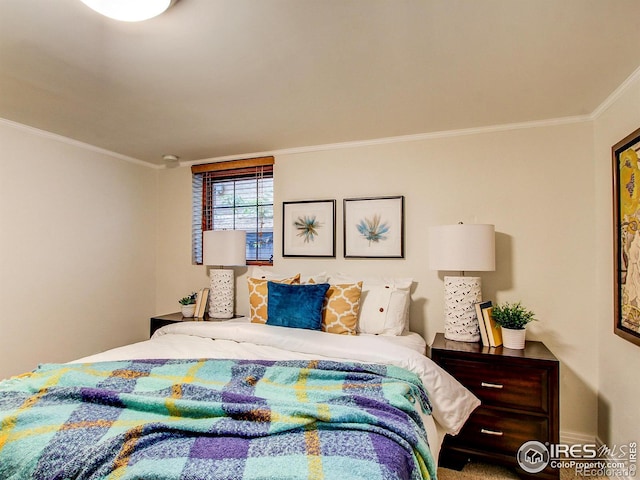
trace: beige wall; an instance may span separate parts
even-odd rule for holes
[[[3,150],[0,160],[0,345],[0,378],[33,369],[39,362],[63,362],[118,345],[148,337],[148,317],[153,313],[155,298],[156,183],[157,171],[27,129],[0,123],[0,140]]]
[[[413,277],[416,283],[412,296],[411,327],[431,341],[435,332],[443,330],[443,273],[428,270],[426,248],[428,226],[463,221],[469,223],[495,223],[498,234],[497,272],[483,274],[485,299],[520,300],[536,312],[541,321],[531,327],[530,336],[544,341],[562,361],[562,430],[592,436],[596,435],[597,363],[596,355],[594,252],[595,197],[593,181],[593,122],[578,123],[493,132],[276,156],[275,177],[276,228],[275,237],[275,270],[311,273],[321,271]],[[206,268],[189,265],[190,219],[188,215],[191,176],[188,167],[160,171],[160,231],[158,247],[158,314],[177,310],[176,299],[186,291],[207,285]],[[406,204],[406,258],[402,260],[380,260],[344,259],[342,245],[342,201],[345,197],[404,195]],[[337,259],[294,259],[281,257],[281,207],[283,200],[338,199]],[[238,270],[238,311],[246,312],[246,281]]]
[[[597,298],[595,311],[598,343],[593,348],[598,354],[599,376],[598,429],[600,438],[609,445],[619,445],[639,440],[640,424],[640,383],[637,376],[640,371],[640,347],[633,344],[613,334],[613,292],[612,179],[612,168],[611,147],[640,127],[640,74],[625,90],[623,94],[595,121],[595,154],[594,175],[596,191],[596,263]]]

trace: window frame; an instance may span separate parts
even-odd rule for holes
[[[207,174],[214,178],[213,183],[216,179],[236,181],[253,177],[257,179],[261,177],[274,179],[273,168],[275,161],[273,156],[246,159],[234,160],[195,165],[191,166],[192,176],[192,263],[196,265],[202,265],[202,233],[207,230],[207,223],[206,213],[207,209],[214,209],[213,205],[208,204],[207,192],[204,183],[212,180],[204,178]],[[247,259],[247,265],[262,266],[273,265],[273,252],[269,260],[255,260]],[[260,234],[259,227],[254,231],[248,231],[249,234],[255,232]],[[273,199],[270,208],[274,208]],[[260,203],[256,203],[257,208]]]

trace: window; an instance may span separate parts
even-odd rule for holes
[[[222,230],[226,229],[245,230],[247,234],[247,264],[273,264],[273,157],[262,157],[251,159],[229,161],[192,166],[193,206],[192,237],[192,256],[194,264],[202,264],[202,232],[209,230]]]

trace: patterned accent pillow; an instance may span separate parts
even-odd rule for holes
[[[278,283],[291,284],[299,284],[300,276],[301,275],[297,274],[293,277],[280,280],[272,280],[249,277],[248,282],[250,310],[250,321],[254,323],[266,323],[268,315],[268,281],[273,281]]]
[[[357,335],[357,324],[360,302],[362,287],[362,281],[357,283],[341,284],[332,284],[326,294],[323,309],[323,317],[321,327],[322,331],[338,334]]]

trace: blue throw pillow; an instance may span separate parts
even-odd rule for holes
[[[322,318],[322,309],[326,293],[329,288],[329,284],[290,285],[272,282],[268,282],[268,288],[267,325],[282,326],[287,327],[320,330]]]

